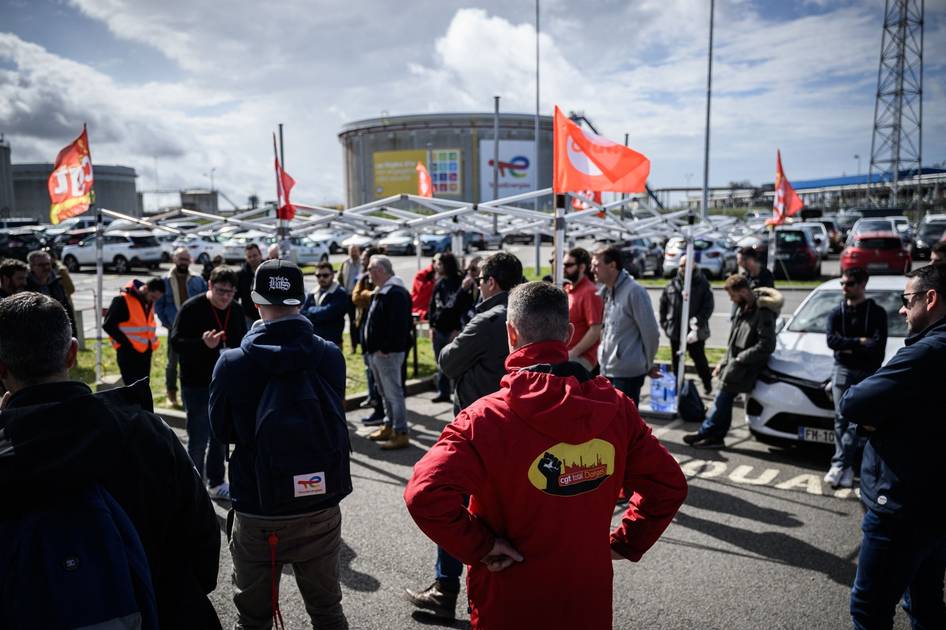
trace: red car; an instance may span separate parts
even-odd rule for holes
[[[911,256],[908,250],[903,247],[903,242],[899,235],[892,232],[867,232],[856,235],[853,243],[844,249],[841,256],[840,266],[842,273],[848,269],[857,268],[864,268],[871,274],[903,274],[911,270],[912,262]]]

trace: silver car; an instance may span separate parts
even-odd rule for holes
[[[694,266],[706,275],[713,278],[724,278],[735,272],[737,268],[736,255],[734,248],[723,238],[699,237],[694,240]],[[686,251],[685,239],[678,237],[670,238],[666,245],[663,263],[663,277],[671,277],[678,267],[680,258]]]

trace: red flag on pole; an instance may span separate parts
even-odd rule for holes
[[[93,172],[86,128],[83,125],[83,130],[79,137],[58,153],[53,170],[48,179],[48,189],[51,203],[50,210],[50,222],[57,225],[62,221],[86,212],[94,201],[93,182]]]
[[[276,150],[276,138],[273,134],[277,193],[277,219],[292,220],[295,215],[295,207],[290,203],[289,195],[295,184],[295,180],[283,169],[279,161],[278,154]]]
[[[417,161],[416,170],[418,174],[418,196],[423,197],[433,197],[432,190],[432,181],[426,166],[421,161]]]
[[[774,188],[773,217],[772,223],[778,225],[784,223],[786,218],[794,215],[805,206],[801,199],[794,190],[790,183],[785,176],[782,165],[779,150],[777,150],[777,169]]]
[[[646,156],[598,135],[585,131],[564,115],[556,105],[554,115],[553,190],[558,193],[588,191],[597,192],[605,191],[631,193],[644,191],[650,168],[650,161]]]

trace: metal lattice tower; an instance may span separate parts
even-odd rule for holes
[[[869,170],[870,195],[873,204],[881,205],[887,196],[887,205],[895,206],[899,205],[899,187],[906,170],[918,178],[920,173],[922,149],[922,85],[924,0],[886,0],[883,34],[879,66]],[[881,181],[885,173],[890,173],[890,179]]]

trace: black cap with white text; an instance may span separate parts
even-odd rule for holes
[[[287,261],[271,259],[260,264],[256,271],[251,296],[254,303],[265,305],[275,305],[298,306],[302,304],[305,298],[305,291],[303,274],[299,267],[292,263]]]

